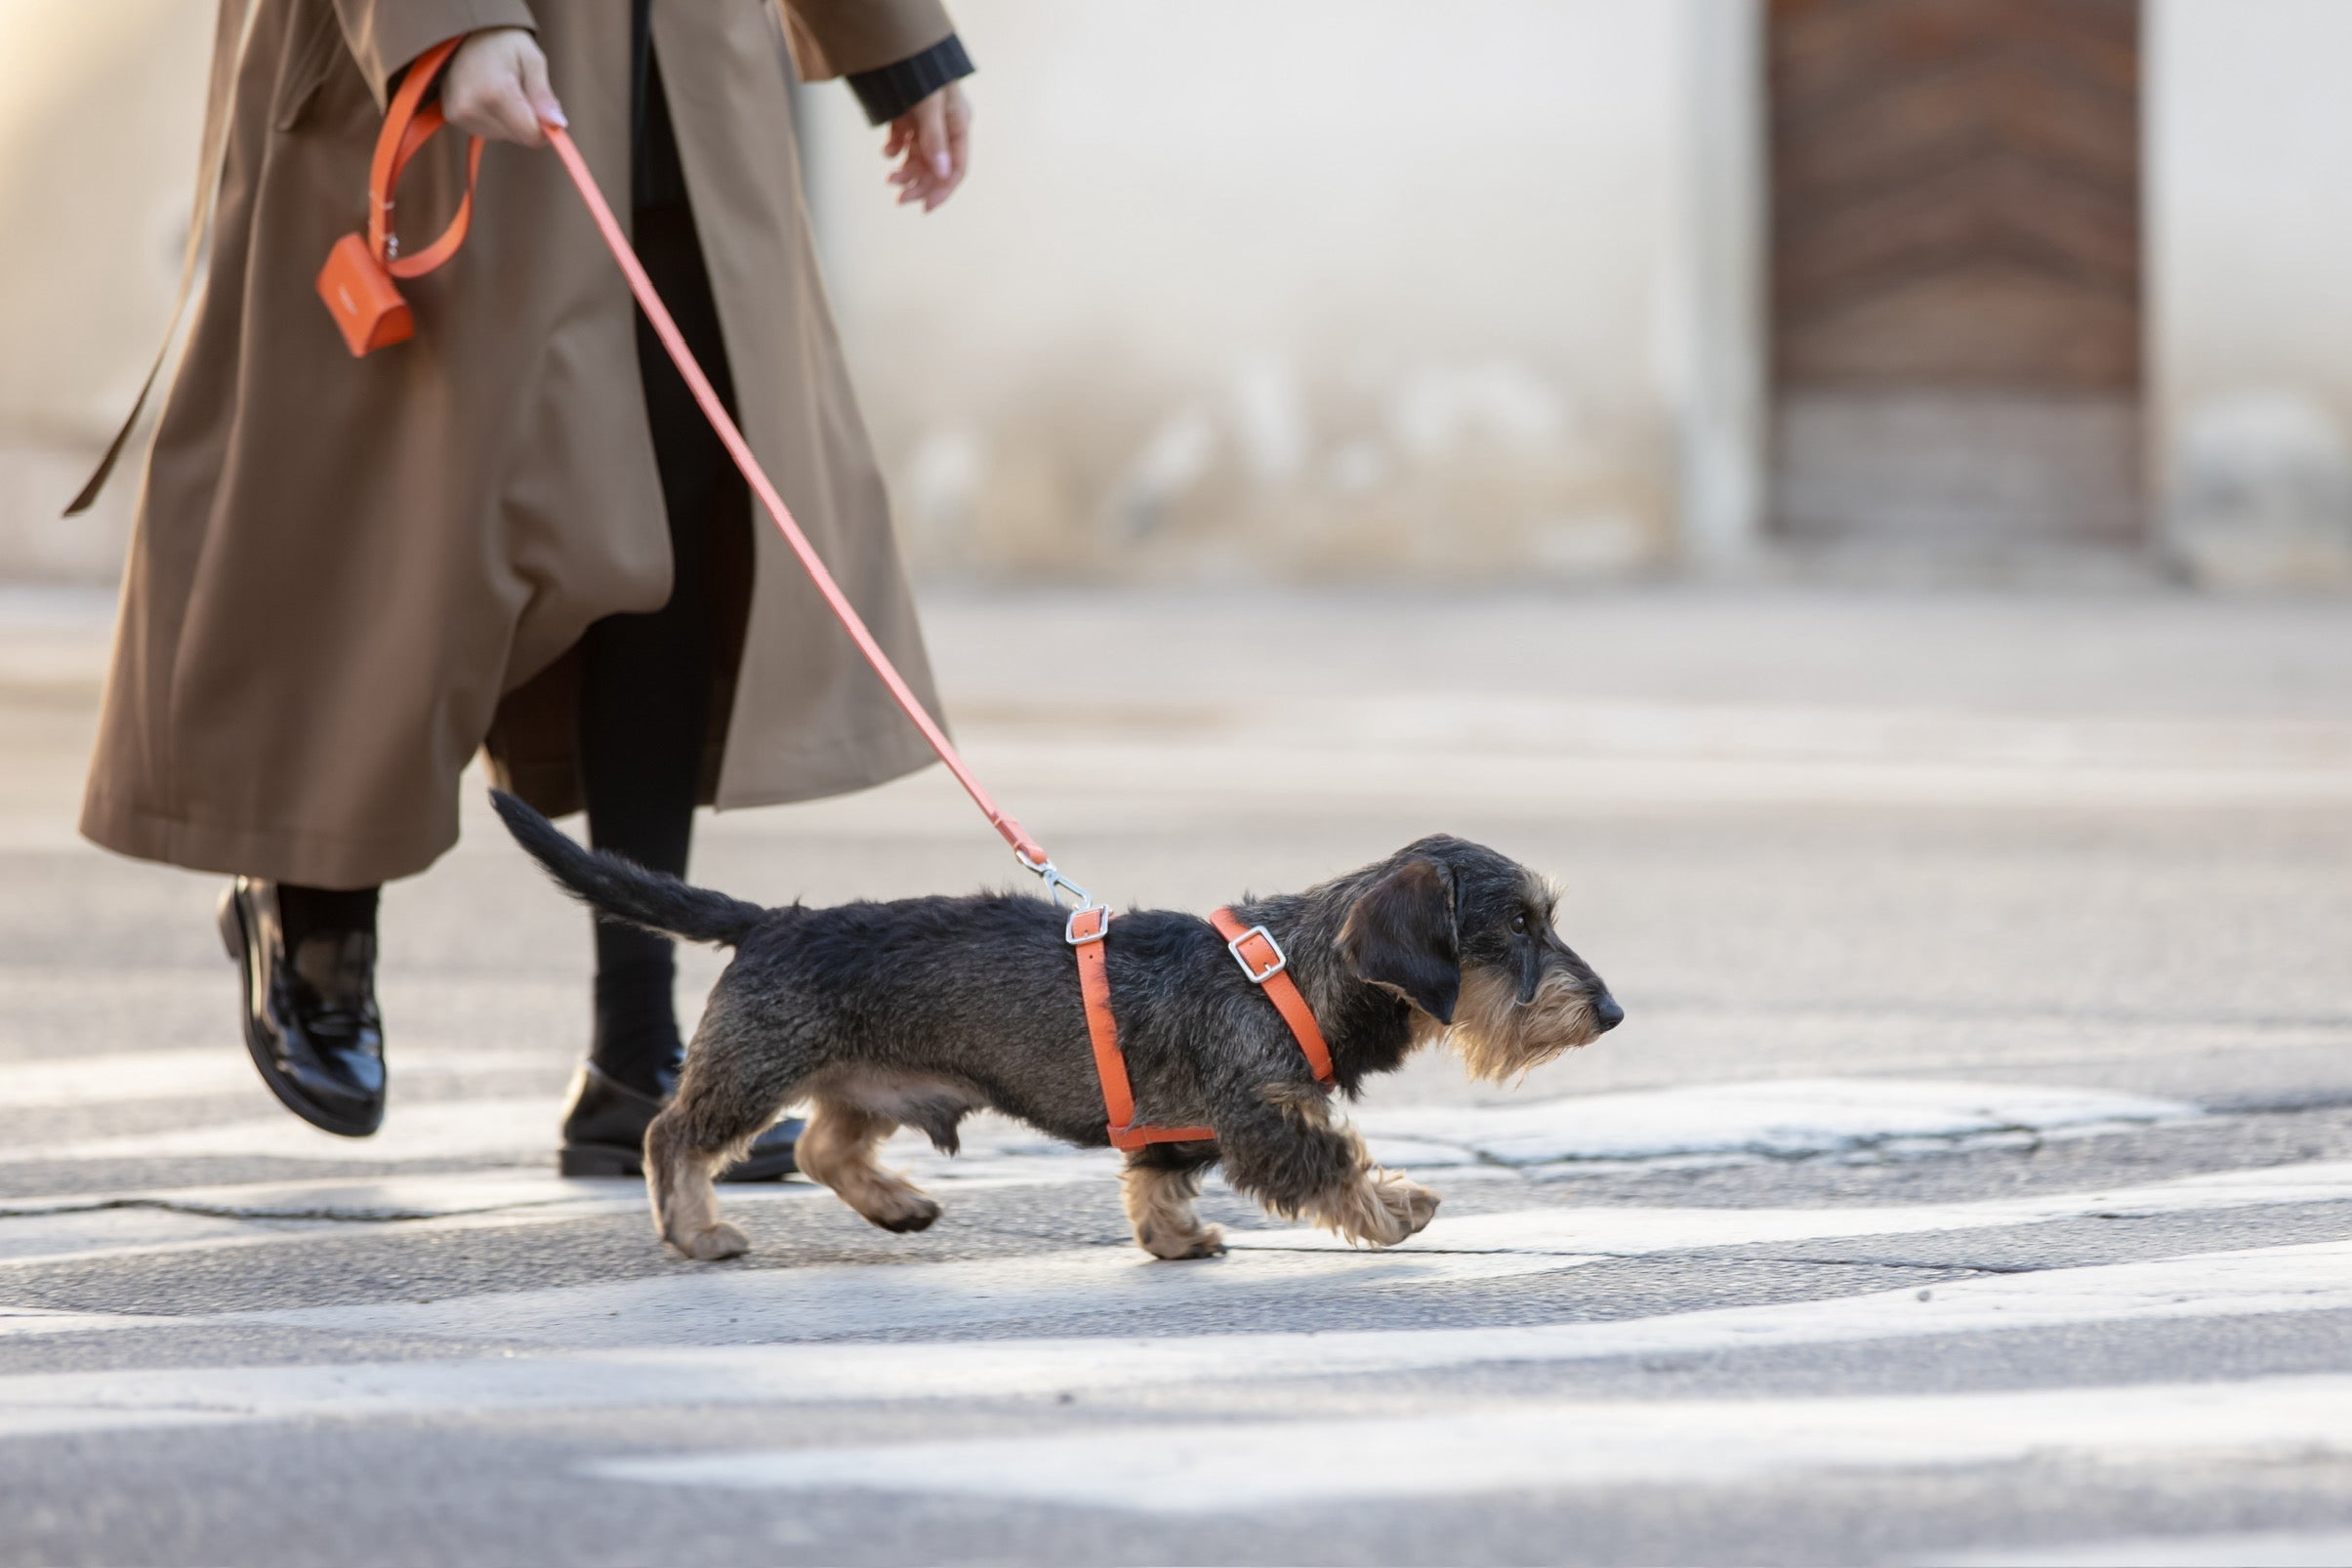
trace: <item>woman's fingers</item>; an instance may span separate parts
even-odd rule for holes
[[[884,148],[886,157],[898,156],[900,161],[887,176],[888,183],[898,187],[897,203],[903,205],[922,200],[928,206],[940,177],[934,147],[944,148],[944,133],[936,124],[936,94],[893,120]]]
[[[953,171],[946,125],[944,93],[935,92],[916,105],[912,113],[918,146],[922,157],[930,174],[939,182],[946,182]]]
[[[540,120],[545,110],[559,124],[563,122],[560,108],[548,86],[546,59],[530,32],[518,27],[483,29],[468,36],[455,55],[442,87],[443,107],[449,122],[470,135],[534,146],[545,144]]]
[[[959,84],[952,83],[937,96],[942,102],[942,121],[949,153],[949,170],[929,206],[934,207],[945,202],[961,186],[969,170],[970,111]]]
[[[887,176],[888,183],[897,187],[897,200],[900,205],[924,199],[937,182],[917,147],[910,143],[903,159]]]
[[[968,172],[970,151],[970,110],[960,86],[951,84],[946,95],[947,99],[945,119],[951,157],[953,186],[960,186]]]
[[[933,210],[950,196],[964,180],[969,152],[970,111],[959,85],[953,83],[934,93],[893,121],[884,148],[886,158],[896,157],[901,161],[887,176],[888,183],[898,188],[897,201],[901,206],[920,202],[926,211]]]
[[[500,84],[490,102],[492,116],[500,127],[505,139],[527,146],[538,146],[544,144],[544,135],[518,73]]]
[[[550,85],[547,61],[534,42],[533,46],[520,59],[521,87],[536,127],[552,124],[567,128],[568,121]]]

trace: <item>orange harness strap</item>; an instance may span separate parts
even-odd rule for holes
[[[1165,1128],[1135,1125],[1135,1104],[1111,1005],[1104,941],[1112,916],[1107,905],[1093,905],[1071,913],[1064,935],[1074,948],[1091,1039],[1108,1119],[1107,1130],[1111,1144],[1122,1151],[1134,1151],[1150,1143],[1204,1140],[1216,1137],[1210,1128]]]
[[[1112,1147],[1129,1152],[1155,1143],[1213,1140],[1216,1131],[1207,1127],[1167,1128],[1135,1124],[1135,1103],[1111,1004],[1104,943],[1113,914],[1106,905],[1093,905],[1071,913],[1064,933],[1075,953],[1090,1037],[1108,1117],[1107,1132]],[[1322,1088],[1333,1087],[1331,1055],[1310,1009],[1287,971],[1287,959],[1264,926],[1244,928],[1229,909],[1219,908],[1210,917],[1247,976],[1263,990],[1285,1018]]]
[[[1334,1070],[1330,1052],[1309,1005],[1287,972],[1287,958],[1263,925],[1245,928],[1229,908],[1218,908],[1209,917],[1249,980],[1258,985],[1282,1014],[1312,1070],[1317,1083],[1328,1091],[1334,1084]]]

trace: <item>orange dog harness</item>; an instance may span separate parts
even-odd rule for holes
[[[1112,916],[1108,905],[1092,905],[1073,911],[1066,924],[1066,939],[1075,950],[1090,1037],[1108,1117],[1108,1136],[1113,1147],[1130,1152],[1151,1143],[1197,1141],[1215,1138],[1215,1130],[1206,1127],[1169,1128],[1136,1124],[1135,1103],[1111,1003],[1105,943]],[[1264,926],[1244,927],[1229,908],[1219,908],[1209,916],[1247,977],[1262,991],[1281,1013],[1313,1071],[1316,1082],[1327,1091],[1333,1087],[1334,1075],[1330,1052],[1309,1006],[1287,972],[1287,957]]]

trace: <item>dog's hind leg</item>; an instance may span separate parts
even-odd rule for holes
[[[1265,1089],[1260,1109],[1219,1118],[1220,1149],[1228,1180],[1282,1217],[1305,1219],[1356,1243],[1381,1247],[1395,1245],[1427,1226],[1437,1210],[1439,1195],[1395,1173],[1375,1166],[1359,1135],[1349,1127],[1335,1125],[1324,1097],[1313,1089],[1285,1084]]]
[[[763,1030],[730,1028],[731,1009],[724,995],[715,995],[698,1029],[674,1099],[646,1129],[644,1166],[651,1205],[661,1239],[690,1259],[714,1260],[740,1256],[750,1245],[743,1232],[721,1217],[713,1176],[737,1159],[794,1096],[807,1074],[805,1052],[790,1040],[763,1039]]]
[[[1159,1259],[1172,1260],[1216,1257],[1225,1251],[1220,1227],[1201,1221],[1195,1208],[1200,1182],[1200,1163],[1165,1153],[1165,1145],[1152,1145],[1129,1154],[1122,1172],[1123,1198],[1137,1245]]]
[[[799,1171],[834,1190],[850,1208],[879,1227],[895,1232],[914,1232],[928,1228],[941,1214],[941,1207],[901,1176],[881,1169],[873,1157],[876,1146],[895,1130],[897,1124],[844,1098],[820,1095],[794,1152]]]
[[[748,1250],[749,1240],[739,1228],[722,1219],[712,1177],[736,1152],[723,1145],[715,1151],[708,1146],[690,1112],[682,1116],[676,1102],[656,1117],[647,1130],[644,1162],[650,1202],[662,1240],[688,1259],[707,1261],[736,1257]],[[759,1130],[734,1141],[740,1147]]]

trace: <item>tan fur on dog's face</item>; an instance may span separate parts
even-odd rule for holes
[[[1558,937],[1552,924],[1559,892],[1545,881],[1524,870],[1481,886],[1442,877],[1436,865],[1418,861],[1370,889],[1341,936],[1343,952],[1352,953],[1364,977],[1414,1005],[1412,1028],[1415,1046],[1443,1042],[1457,1052],[1472,1078],[1505,1083],[1595,1039],[1625,1015],[1595,972]],[[1366,937],[1377,920],[1384,941],[1377,946]]]
[[[1535,1067],[1596,1039],[1601,1032],[1591,996],[1576,978],[1560,968],[1546,971],[1531,1001],[1520,1003],[1518,981],[1493,970],[1474,968],[1465,971],[1453,1025],[1442,1033],[1472,1078],[1499,1083],[1514,1080]]]

